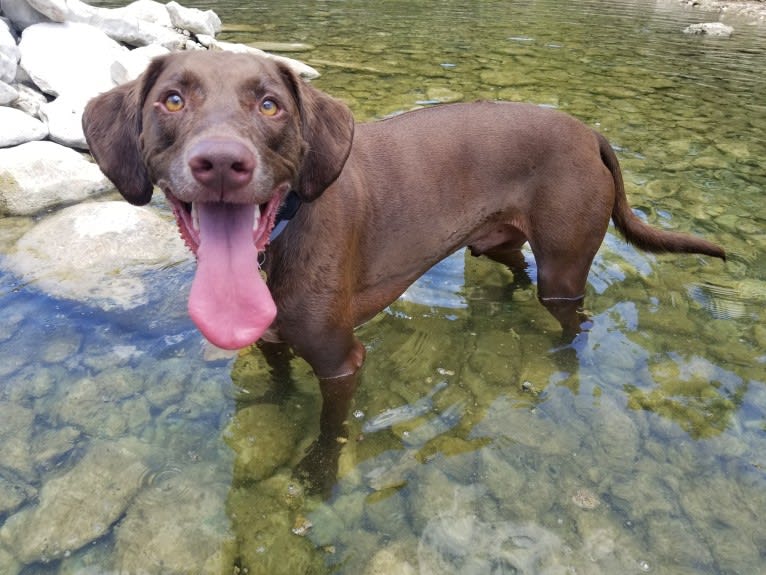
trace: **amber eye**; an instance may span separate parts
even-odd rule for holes
[[[183,109],[185,104],[184,100],[182,96],[176,93],[170,93],[165,99],[163,103],[166,110],[170,112],[177,112]]]
[[[276,115],[280,111],[279,107],[275,101],[271,99],[267,98],[260,103],[259,108],[260,113],[266,116],[272,117]]]

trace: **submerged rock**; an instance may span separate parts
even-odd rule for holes
[[[32,433],[32,427],[35,415],[33,411],[17,404],[1,402],[0,407],[0,469],[6,468],[12,470],[17,474],[26,479],[34,479],[35,473],[33,459],[29,449]]]
[[[473,514],[461,516],[446,515],[432,519],[423,531],[418,550],[418,561],[421,575],[447,575],[465,573],[531,573],[566,574],[566,567],[557,563],[557,557],[563,544],[557,535],[537,525],[507,521],[490,523],[481,521]]]
[[[271,404],[254,404],[238,411],[226,431],[224,437],[227,443],[235,453],[235,480],[242,481],[259,480],[269,477],[281,466],[286,464],[292,457],[298,438],[298,427],[290,415],[279,406]]]
[[[224,572],[224,549],[231,544],[225,507],[226,496],[230,485],[230,477],[211,465],[192,465],[184,468],[169,468],[156,474],[150,486],[139,494],[116,531],[116,560],[118,572],[155,574],[170,573],[195,573],[201,575],[217,575]]]
[[[394,544],[384,548],[377,552],[372,558],[365,570],[364,575],[416,575],[418,572],[417,563],[413,564],[410,560],[409,554],[403,545]]]
[[[71,469],[62,475],[46,482],[40,490],[39,502],[33,506],[26,507],[8,519],[0,530],[0,541],[23,563],[46,562],[63,557],[69,553],[103,536],[123,514],[140,487],[147,468],[141,459],[146,448],[135,439],[123,439],[115,442],[96,442],[79,462]]]
[[[734,31],[734,28],[720,22],[711,22],[707,23],[703,23],[693,24],[684,29],[683,32],[687,34],[698,35],[705,35],[715,37],[728,37],[732,35]]]
[[[30,486],[20,481],[16,481],[0,475],[0,517],[14,511],[24,503],[34,496],[37,492]],[[2,561],[0,561],[0,566],[2,566]]]
[[[147,208],[134,207],[124,202],[99,202],[81,204],[67,208],[42,221],[19,240],[14,251],[8,257],[8,265],[15,273],[53,296],[87,302],[106,310],[119,309],[125,310],[137,308],[150,300],[142,275],[149,270],[175,265],[192,257],[177,234],[174,224]]]

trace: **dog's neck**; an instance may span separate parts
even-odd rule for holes
[[[302,204],[302,201],[294,190],[290,190],[286,196],[277,214],[274,227],[270,235],[270,241],[274,241],[284,230],[290,219],[292,219]]]

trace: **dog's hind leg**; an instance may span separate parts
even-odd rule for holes
[[[531,284],[531,279],[528,272],[528,266],[521,249],[526,240],[507,242],[487,249],[480,254],[471,249],[472,255],[483,255],[499,263],[506,265],[513,274],[513,287],[525,287]]]
[[[537,268],[537,287],[539,300],[561,325],[565,339],[569,339],[580,333],[589,320],[583,309],[587,277],[595,251],[581,252],[568,249],[558,250],[543,249],[535,251],[533,246]]]

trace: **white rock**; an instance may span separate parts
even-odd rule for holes
[[[82,115],[88,99],[76,96],[69,96],[63,95],[52,101],[41,105],[39,110],[40,118],[47,126],[50,139],[66,146],[87,150],[88,148],[82,128]]]
[[[166,22],[164,18],[157,15],[157,8],[152,8],[151,20],[143,19],[147,11],[146,6],[129,9],[129,7],[113,9],[94,7],[77,0],[27,0],[31,5],[54,21],[88,24],[100,29],[110,37],[118,41],[135,46],[140,46],[158,43],[170,49],[178,49],[183,47],[187,37],[164,25],[153,21]]]
[[[221,19],[211,10],[204,11],[192,8],[186,8],[174,1],[170,1],[166,6],[168,12],[173,25],[177,28],[189,31],[194,34],[201,34],[212,36],[221,31]]]
[[[12,103],[13,107],[18,109],[36,118],[39,118],[39,112],[41,105],[45,104],[47,100],[43,94],[31,87],[24,84],[17,84],[13,86],[18,91],[18,96]]]
[[[214,45],[216,41],[214,37],[210,35],[202,34],[196,34],[197,40],[204,48],[210,48]]]
[[[169,12],[165,5],[159,2],[152,0],[137,0],[124,7],[112,9],[111,13],[116,17],[126,19],[133,18],[139,20],[156,24],[170,28],[172,24]]]
[[[0,80],[0,106],[5,106],[18,99],[19,95],[18,90],[14,87]],[[1,135],[0,139],[2,139]]]
[[[50,141],[38,141],[0,150],[0,214],[23,215],[31,215],[53,206],[82,200],[109,190],[113,187],[97,166],[75,151]]]
[[[69,0],[26,0],[32,8],[36,10],[54,22],[64,22],[71,10],[68,6]],[[80,0],[73,0],[72,4],[76,4]]]
[[[149,271],[188,260],[192,257],[179,237],[174,222],[162,218],[150,208],[136,207],[121,201],[83,203],[66,208],[43,220],[22,237],[8,256],[7,263],[13,272],[55,297],[83,301],[106,310],[130,310],[145,304],[150,300],[144,278]]]
[[[158,44],[172,50],[179,50],[184,48],[188,40],[187,36],[173,29],[162,25],[133,18],[125,19],[112,15],[107,17],[88,20],[92,25],[96,26],[113,39],[132,46],[145,46],[153,44]]]
[[[728,37],[732,35],[734,31],[734,28],[720,22],[711,22],[707,23],[692,24],[682,31],[687,34],[706,35],[716,37]]]
[[[86,99],[111,88],[115,85],[111,78],[110,68],[115,59],[126,49],[98,29],[88,25],[76,23],[44,23],[31,26],[24,30],[19,47],[21,54],[21,65],[41,90],[56,96],[64,93],[81,95]]]
[[[11,20],[17,29],[22,30],[33,24],[50,21],[47,17],[36,10],[25,0],[0,0],[0,8],[5,16]]]
[[[48,135],[48,130],[45,124],[21,111],[11,107],[0,106],[0,126],[2,126],[2,130],[0,130],[0,148],[3,148],[42,139]],[[2,174],[5,164],[0,163],[0,174]],[[3,192],[0,189],[0,196]]]
[[[266,52],[257,48],[238,43],[232,43],[213,39],[208,48],[214,50],[228,51],[238,53],[249,53],[268,58],[283,63],[295,73],[307,79],[313,79],[319,77],[319,72],[310,66],[300,61]]]
[[[111,73],[113,81],[117,84],[121,84],[136,78],[146,69],[152,59],[158,56],[170,53],[168,49],[162,46],[155,44],[137,48],[122,55],[112,64]]]
[[[0,81],[9,83],[14,81],[16,75],[17,65],[19,58],[19,52],[16,41],[6,23],[0,19]]]

